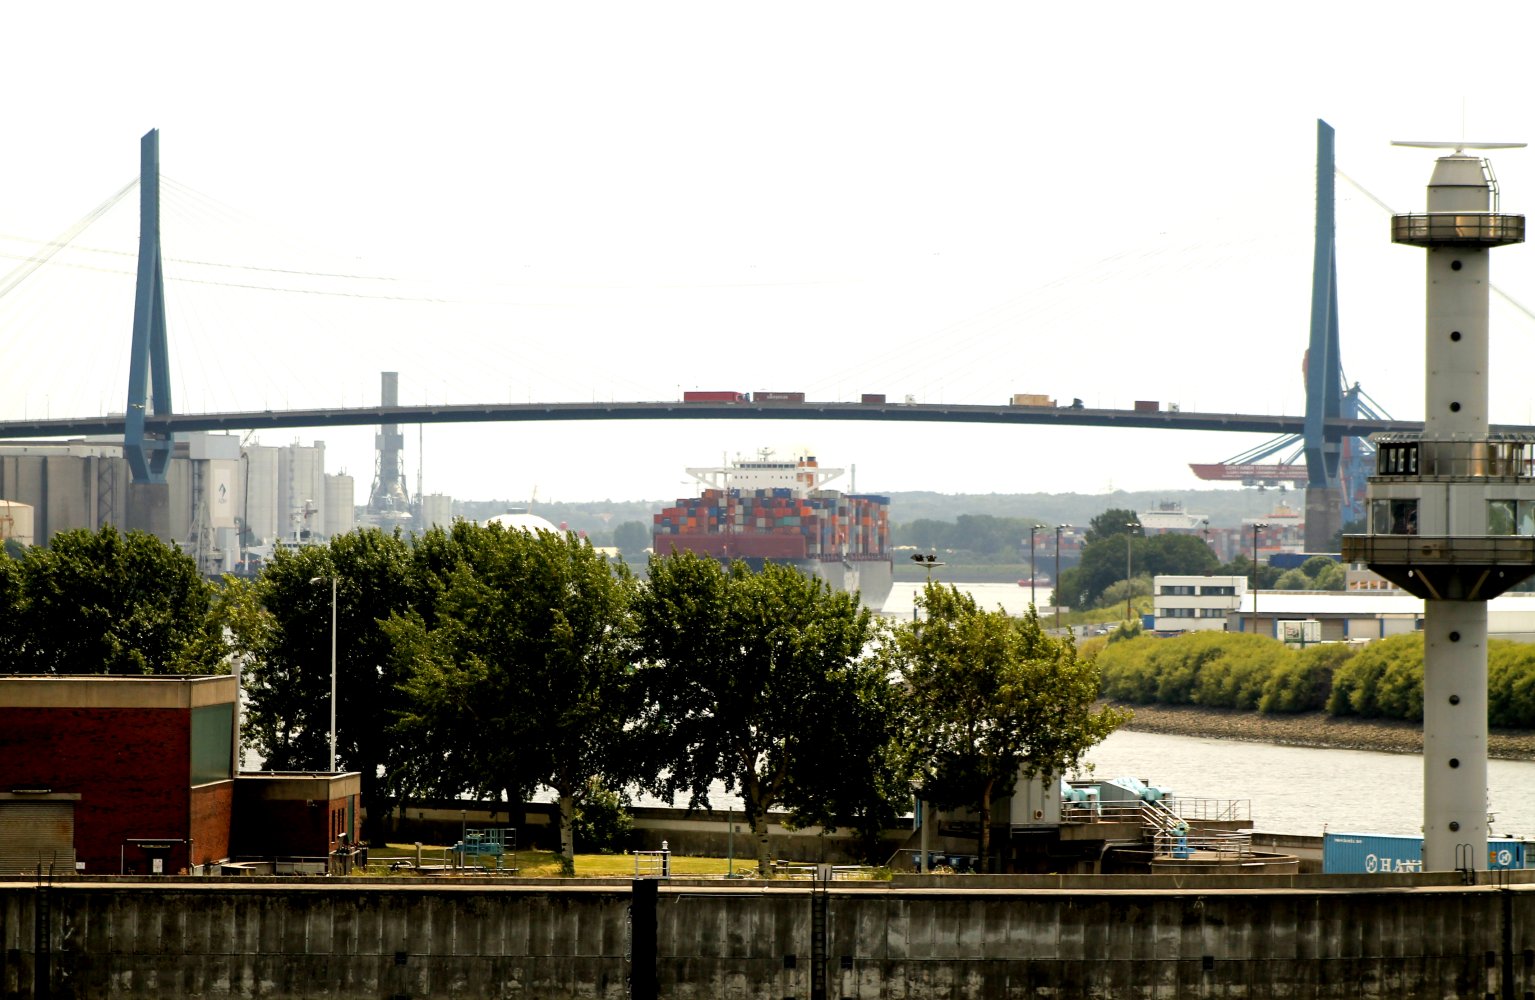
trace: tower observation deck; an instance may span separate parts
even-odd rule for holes
[[[1502,214],[1491,164],[1465,149],[1508,148],[1524,144],[1400,143],[1454,150],[1437,160],[1428,188],[1426,213],[1398,215],[1392,219],[1392,242],[1427,250],[1425,423],[1422,435],[1377,434],[1377,468],[1369,483],[1368,534],[1343,537],[1344,560],[1363,563],[1424,601],[1424,869],[1487,868],[1487,601],[1535,573],[1535,435],[1489,433],[1488,402],[1490,249],[1524,240],[1524,216]]]

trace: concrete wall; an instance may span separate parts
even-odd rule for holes
[[[655,996],[670,998],[809,998],[819,985],[827,997],[975,998],[1030,997],[1522,997],[1535,983],[1535,885],[1463,887],[1448,877],[1280,878],[1157,880],[1153,878],[932,879],[863,886],[837,883],[820,894],[804,883],[664,883],[650,904],[623,882],[306,880],[58,882],[48,892],[47,949],[33,937],[41,892],[28,882],[0,883],[0,996],[35,998],[42,967],[54,997],[231,996],[294,997],[626,997],[628,977],[654,971]],[[653,936],[655,948],[630,952],[630,926],[638,939]],[[825,937],[814,936],[816,907],[824,914]]]

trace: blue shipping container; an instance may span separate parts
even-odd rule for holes
[[[1323,853],[1323,873],[1376,874],[1422,871],[1422,837],[1357,833],[1327,833],[1324,838]],[[1487,869],[1523,869],[1525,865],[1525,843],[1519,839],[1488,839]]]

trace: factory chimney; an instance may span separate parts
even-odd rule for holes
[[[367,510],[371,515],[410,515],[410,504],[403,471],[403,435],[396,423],[383,424],[375,437],[376,449],[376,462],[375,475]],[[386,409],[398,406],[398,372],[382,372],[381,405]]]

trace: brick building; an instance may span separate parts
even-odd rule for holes
[[[333,774],[321,772],[243,772],[235,782],[235,811],[237,818],[233,836],[233,853],[237,858],[271,859],[278,870],[310,871],[336,868],[325,860],[357,844],[361,779],[357,772]]]
[[[237,776],[238,679],[233,676],[143,676],[53,675],[0,677],[0,874],[31,873],[41,864],[57,873],[150,874],[202,873],[233,858],[326,858],[355,843],[361,777],[355,773],[286,775],[256,772]]]
[[[0,824],[0,872],[32,871],[40,859],[57,870],[75,867],[89,873],[174,873],[229,856],[235,766],[237,681],[234,677],[0,676]]]

